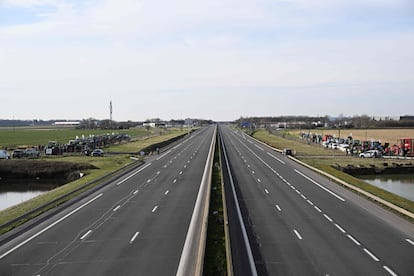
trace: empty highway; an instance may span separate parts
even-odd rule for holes
[[[8,243],[0,247],[0,275],[175,275],[177,270],[203,174],[210,145],[215,131],[213,126],[198,131],[157,155],[147,160],[145,164],[135,170],[111,183],[90,196]]]
[[[234,275],[414,275],[414,226],[407,221],[298,164],[289,158],[244,134],[221,125],[219,131],[223,157],[223,170],[229,218],[230,238]],[[32,228],[23,234],[0,246],[0,275],[176,275],[207,159],[209,150],[214,134],[214,127],[207,127],[196,132],[165,149],[158,155],[148,158],[143,165],[103,187],[86,198]]]
[[[225,126],[220,126],[219,130],[228,160],[230,173],[234,184],[247,236],[253,259],[253,267],[239,272],[235,275],[392,275],[414,275],[414,229],[412,224],[330,181],[284,156],[241,132],[234,131]],[[240,243],[240,239],[231,239],[232,254],[236,256],[247,247]],[[234,267],[246,266],[248,256],[242,255],[240,259],[233,258]],[[229,210],[229,229],[239,224],[234,211]],[[226,194],[230,188],[230,180],[225,178]]]

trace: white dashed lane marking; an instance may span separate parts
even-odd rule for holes
[[[294,232],[298,239],[302,240],[302,237],[297,230],[294,230]]]

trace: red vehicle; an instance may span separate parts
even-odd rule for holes
[[[414,139],[412,138],[403,138],[401,139],[400,140],[400,146],[399,144],[400,151],[400,155],[409,157],[413,157],[414,155]]]
[[[329,134],[325,135],[322,136],[322,140],[323,142],[333,139],[333,136]]]

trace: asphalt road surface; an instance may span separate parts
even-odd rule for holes
[[[412,224],[300,165],[279,153],[240,132],[234,131],[225,126],[219,126],[219,132],[223,139],[229,162],[231,173],[254,260],[254,269],[252,274],[247,266],[243,271],[235,269],[235,275],[249,275],[256,273],[260,275],[414,275],[414,228]],[[245,247],[241,238],[235,239],[231,236],[232,254],[241,258],[233,258],[233,263],[236,268],[246,266]],[[234,210],[229,210],[229,227],[238,223]],[[227,194],[229,189],[228,179],[225,185]]]
[[[0,247],[0,275],[176,275],[187,232],[203,173],[213,133],[215,127],[207,127],[196,132],[169,149],[149,159],[144,165],[101,189],[87,198],[33,228],[26,233]]]

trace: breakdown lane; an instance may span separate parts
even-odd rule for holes
[[[337,186],[332,189],[332,184],[326,184],[327,180],[319,177],[315,180],[313,175],[287,158],[250,138],[242,134],[235,133],[228,128],[220,127],[220,132],[224,133],[225,141],[240,190],[239,199],[246,205],[245,219],[251,227],[250,234],[256,243],[256,264],[270,274],[296,274],[301,270],[300,274],[315,275],[325,274],[342,275],[368,274],[387,275],[394,273],[401,275],[408,275],[414,271],[412,263],[409,259],[413,252],[401,235],[401,231],[374,216],[359,205],[360,198],[355,202],[355,195]],[[388,246],[396,250],[391,254],[383,249]],[[373,226],[378,229],[373,232]]]
[[[127,275],[174,275],[177,269],[185,237],[202,176],[209,147],[213,133],[213,126],[200,130],[168,151],[152,158],[146,165],[100,190],[100,197],[80,210],[55,224],[39,235],[32,238],[23,245],[4,256],[0,261],[0,272],[12,275],[110,275],[118,274]],[[0,248],[0,254],[6,252],[26,237],[20,237]],[[40,228],[53,222],[48,222],[36,227]]]

